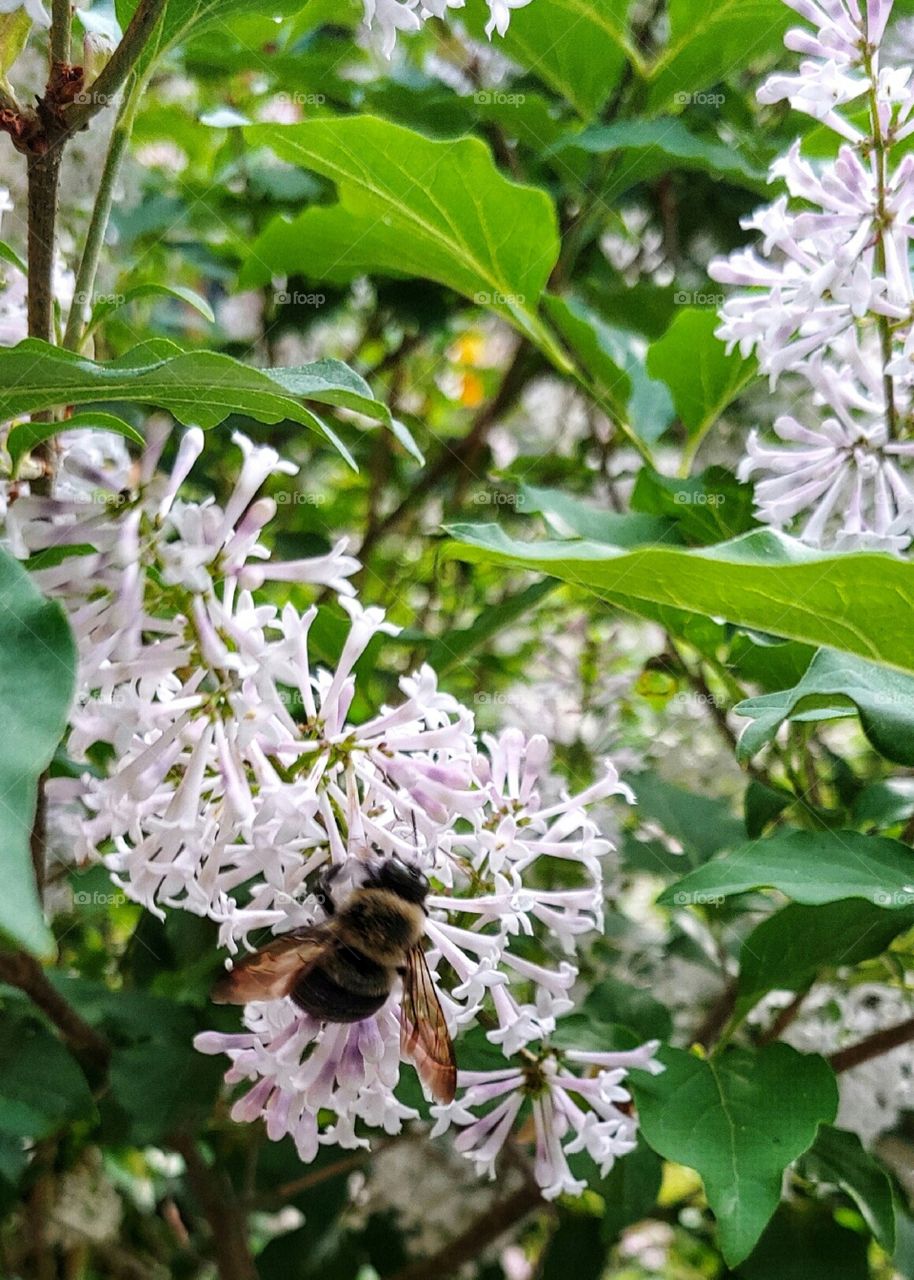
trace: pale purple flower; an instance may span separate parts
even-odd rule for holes
[[[908,471],[914,363],[914,290],[908,253],[914,230],[914,158],[897,147],[914,127],[911,69],[879,67],[879,47],[892,6],[890,0],[786,0],[814,28],[789,31],[786,44],[806,56],[795,74],[773,76],[758,93],[763,103],[787,99],[795,109],[817,118],[846,140],[833,162],[804,160],[798,142],[771,169],[771,177],[783,180],[787,193],[743,223],[761,234],[761,245],[710,264],[712,278],[742,288],[723,305],[718,335],[746,356],[754,353],[773,386],[785,372],[805,381],[811,392],[812,412],[799,407],[773,424],[779,444],[767,445],[753,432],[740,475],[759,475],[756,496],[760,519],[817,545],[902,551],[912,539],[914,490]],[[869,105],[869,123],[864,133],[848,114]]]

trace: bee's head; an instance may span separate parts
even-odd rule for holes
[[[429,880],[417,867],[408,864],[393,856],[383,860],[371,878],[371,882],[380,887],[388,889],[407,901],[422,905],[430,890]]]

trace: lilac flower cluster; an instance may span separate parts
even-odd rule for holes
[[[765,445],[753,431],[740,474],[760,476],[755,493],[761,518],[774,526],[794,530],[810,544],[901,551],[914,534],[914,483],[906,468],[914,452],[911,430],[914,338],[914,292],[908,255],[914,227],[914,161],[908,140],[914,132],[914,83],[911,69],[880,66],[880,48],[893,0],[784,0],[815,28],[788,31],[786,45],[804,56],[797,74],[771,76],[758,93],[763,104],[785,100],[835,136],[835,158],[815,163],[804,158],[798,142],[771,167],[771,179],[782,181],[787,192],[744,223],[762,235],[761,248],[740,251],[710,266],[714,279],[747,288],[724,304],[719,335],[746,355],[755,352],[773,387],[784,373],[792,375],[812,398],[812,411],[779,417],[773,425],[777,443]]]
[[[395,47],[398,32],[417,32],[430,17],[445,18],[449,10],[463,8],[466,0],[363,0],[365,21],[370,29],[379,31],[382,51],[386,57],[390,57]],[[490,16],[486,26],[486,33],[490,38],[495,31],[503,37],[510,23],[512,10],[526,6],[531,0],[487,0]]]
[[[138,466],[113,468],[81,438],[67,450],[58,497],[18,496],[7,509],[7,539],[20,556],[55,549],[55,564],[36,573],[39,586],[65,603],[79,645],[80,690],[68,744],[77,759],[104,744],[112,762],[109,772],[55,782],[57,800],[81,800],[87,811],[82,856],[103,859],[122,891],[157,915],[176,908],[212,918],[229,953],[322,918],[318,876],[333,864],[354,880],[373,850],[418,862],[432,883],[427,930],[428,957],[452,1033],[477,1023],[516,1067],[461,1076],[462,1098],[436,1111],[439,1127],[460,1126],[459,1148],[487,1170],[528,1098],[537,1130],[537,1176],[547,1196],[580,1189],[566,1156],[585,1149],[604,1169],[633,1146],[635,1127],[621,1082],[630,1065],[655,1070],[653,1043],[627,1053],[573,1053],[549,1046],[557,1019],[572,1008],[576,949],[603,926],[602,862],[611,848],[588,811],[611,796],[632,799],[609,762],[588,789],[570,796],[550,772],[547,740],[512,729],[476,740],[471,712],[439,687],[428,665],[401,679],[397,702],[352,720],[359,661],[376,635],[395,631],[380,609],[362,606],[350,581],[358,566],[342,541],[325,557],[275,562],[260,538],[277,505],[259,492],[269,476],[296,471],[272,449],[239,437],[241,468],[227,503],[185,501],[180,492],[203,448],[203,433],[191,428],[181,439],[170,474],[157,469],[166,433],[153,439]],[[242,1033],[200,1035],[198,1048],[230,1057],[229,1082],[249,1082],[233,1113],[240,1120],[263,1117],[271,1138],[291,1134],[306,1161],[324,1144],[363,1145],[365,1126],[395,1132],[416,1112],[400,1102],[399,992],[378,1015],[352,1025],[320,1024],[287,999],[248,1004]],[[315,640],[319,610],[271,603],[255,594],[266,583],[293,583],[331,592],[349,618],[334,664]],[[534,937],[553,962],[535,963],[521,940]]]

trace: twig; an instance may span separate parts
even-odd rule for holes
[[[146,77],[138,75],[133,77],[117,116],[110,138],[104,165],[91,216],[77,273],[73,296],[62,345],[69,350],[80,351],[85,330],[84,307],[92,296],[101,253],[113,203],[114,191],[132,131],[138,103]]]
[[[708,1049],[712,1048],[729,1022],[735,1006],[738,987],[735,981],[729,981],[712,1003],[702,1023],[693,1037],[694,1042]]]
[[[213,1255],[221,1280],[257,1280],[257,1274],[248,1245],[246,1218],[239,1205],[232,1186],[225,1173],[207,1164],[201,1155],[193,1137],[188,1134],[178,1133],[171,1136],[170,1144],[184,1159],[188,1182],[207,1220],[211,1231]]]
[[[761,1048],[780,1038],[785,1030],[791,1025],[798,1015],[808,992],[803,991],[796,994],[789,1004],[780,1011],[769,1026],[758,1038],[758,1044]]]
[[[831,1055],[829,1061],[836,1074],[848,1070],[874,1058],[881,1056],[914,1039],[914,1017],[901,1023],[873,1034],[852,1045]]]
[[[83,1019],[50,982],[38,961],[25,952],[0,953],[0,980],[23,991],[57,1028],[74,1055],[85,1065],[102,1074],[107,1066],[111,1050],[108,1041]]]
[[[537,1207],[546,1208],[539,1189],[532,1182],[525,1184],[510,1196],[494,1205],[466,1231],[431,1257],[410,1264],[393,1275],[390,1280],[443,1280],[457,1271],[466,1263],[477,1258],[481,1252],[496,1241]]]
[[[466,436],[461,440],[445,447],[434,462],[428,465],[415,484],[396,508],[367,530],[359,554],[363,562],[369,550],[384,536],[401,521],[414,504],[431,491],[452,471],[461,472],[469,470],[483,445],[488,431],[516,400],[530,375],[530,348],[526,341],[521,340],[496,394],[479,409]]]
[[[131,20],[113,54],[96,79],[63,114],[67,135],[81,129],[101,110],[114,101],[147,44],[164,11],[166,0],[140,0]]]

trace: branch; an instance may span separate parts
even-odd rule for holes
[[[172,1134],[169,1145],[183,1157],[189,1185],[207,1220],[211,1231],[213,1253],[220,1280],[257,1280],[257,1274],[247,1241],[246,1218],[239,1205],[228,1177],[214,1166],[208,1165],[201,1155],[193,1136],[184,1133]]]
[[[477,1258],[482,1251],[491,1245],[537,1207],[545,1207],[539,1188],[532,1181],[525,1184],[510,1196],[495,1204],[466,1231],[431,1257],[414,1262],[397,1272],[390,1280],[445,1280],[468,1262]]]
[[[399,523],[413,505],[432,490],[452,471],[460,472],[469,470],[483,445],[488,431],[513,404],[530,376],[530,350],[526,341],[521,341],[495,395],[482,406],[474,417],[467,435],[461,440],[445,446],[437,460],[429,464],[397,507],[368,530],[358,553],[363,562],[371,547]]]
[[[104,1074],[110,1057],[111,1049],[108,1041],[83,1019],[50,982],[38,961],[31,955],[21,952],[0,953],[0,980],[22,991],[49,1019],[58,1029],[67,1045],[76,1057],[96,1073]]]
[[[901,1023],[873,1034],[852,1045],[831,1055],[829,1061],[836,1074],[853,1068],[865,1062],[885,1054],[902,1045],[914,1040],[914,1017]]]

